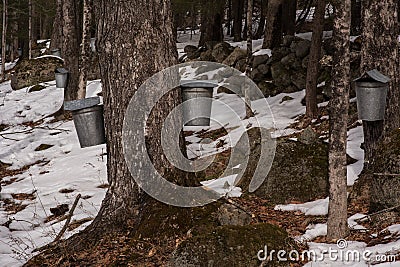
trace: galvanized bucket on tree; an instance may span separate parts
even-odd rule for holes
[[[23,52],[22,48],[18,48],[17,51],[19,57],[21,57]]]
[[[388,88],[388,83],[390,79],[374,69],[365,73],[359,78],[355,80],[355,86],[357,98],[357,102],[358,116],[360,120],[371,121],[376,121],[383,120],[385,115],[386,101],[387,94]]]
[[[54,56],[61,57],[61,50],[57,48],[52,50],[51,49],[51,54]]]
[[[72,111],[72,114],[80,145],[83,148],[97,145],[102,144],[106,142],[105,135],[104,121],[103,112],[103,105],[96,105],[100,102],[99,97],[93,97],[80,100],[69,101],[64,103],[64,109]]]
[[[67,70],[63,68],[57,68],[55,72],[56,87],[59,88],[65,88],[67,87],[68,79],[68,74],[69,74],[68,70]]]
[[[210,122],[212,102],[213,89],[217,86],[218,82],[213,80],[182,80],[181,82],[182,96],[183,102],[190,100],[188,103],[183,105],[183,113],[184,121],[186,126],[209,126]]]

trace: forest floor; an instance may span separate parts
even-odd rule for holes
[[[35,254],[34,250],[53,241],[64,225],[68,214],[65,203],[70,209],[78,193],[82,196],[66,232],[62,238],[67,238],[84,229],[96,216],[108,187],[106,173],[106,154],[105,145],[81,149],[72,120],[56,121],[52,115],[62,106],[63,92],[55,87],[55,82],[46,83],[43,90],[29,93],[29,88],[13,91],[9,81],[0,84],[0,180],[2,188],[0,195],[0,266],[21,266]],[[234,192],[232,199],[254,215],[253,223],[266,222],[282,227],[305,249],[312,249],[320,253],[333,244],[325,244],[328,199],[320,199],[307,203],[290,203],[286,205],[274,205],[263,199],[253,196],[241,196],[239,188],[229,188]],[[275,137],[284,137],[296,140],[298,133],[311,124],[322,140],[326,140],[328,129],[328,118],[326,112],[326,102],[319,105],[322,111],[319,119],[314,121],[304,119],[305,107],[300,103],[306,93],[302,91],[290,94],[282,94],[253,103],[258,112],[256,116],[262,124],[271,126],[271,120],[275,131]],[[359,221],[367,214],[368,206],[364,203],[357,203],[350,207],[348,215],[351,233],[347,240],[349,249],[360,251],[369,250],[374,254],[397,255],[400,250],[400,223],[389,225],[374,225],[367,220]],[[98,262],[99,256],[105,265],[117,262],[122,265],[131,262],[126,256],[127,247],[136,251],[143,266],[156,266],[166,261],[170,252],[176,247],[177,243],[172,242],[163,246],[140,242],[133,246],[133,240],[126,235],[121,235],[108,240],[103,240],[95,251],[76,256],[88,264]],[[240,136],[238,126],[230,122],[231,118],[215,104],[211,113],[229,130],[221,131],[218,123],[204,129],[187,127],[188,152],[192,158],[198,156],[198,143],[203,139],[209,137],[214,141],[202,149],[201,155],[219,154],[222,163],[229,154],[229,150]],[[363,164],[363,152],[360,146],[363,141],[362,128],[355,119],[348,131],[348,154],[357,161],[348,166],[348,185],[350,189],[361,172]],[[239,97],[232,95],[214,93],[218,100],[227,102],[241,117],[245,112]],[[344,262],[334,262],[327,259],[322,262],[300,262],[292,266],[343,266]],[[88,82],[87,96],[94,96],[101,92],[101,83],[97,80]],[[370,266],[366,261],[346,262],[346,266]],[[191,42],[186,34],[178,45],[180,52],[185,45]],[[374,261],[375,266],[400,266],[395,263]],[[213,184],[223,194],[229,193],[223,190],[224,180]],[[269,110],[265,110],[264,101],[268,102]],[[259,41],[255,41],[255,49],[259,49]],[[281,101],[286,97],[290,97],[288,101]],[[241,46],[245,43],[232,43]],[[272,121],[269,112],[273,114]]]

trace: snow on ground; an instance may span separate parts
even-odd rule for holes
[[[18,169],[30,164],[37,163],[18,175],[3,178],[3,183],[11,182],[3,186],[0,197],[3,201],[12,199],[12,194],[19,193],[33,194],[36,198],[32,200],[15,200],[27,207],[12,215],[0,207],[0,225],[8,225],[10,227],[0,226],[0,266],[19,266],[32,256],[32,250],[53,241],[65,222],[45,221],[50,214],[49,209],[60,204],[67,204],[71,207],[78,193],[83,197],[74,213],[73,220],[87,220],[81,226],[64,234],[65,239],[87,226],[96,215],[106,191],[105,187],[107,183],[105,145],[80,149],[73,122],[52,122],[51,114],[59,109],[63,100],[63,90],[55,88],[55,81],[43,84],[46,88],[38,92],[29,92],[29,87],[13,92],[8,81],[0,85],[0,125],[7,125],[0,133],[0,162],[12,164],[11,169]],[[224,126],[230,134],[209,144],[195,144],[201,140],[196,134],[189,137],[188,153],[191,158],[209,156],[227,149],[236,143],[249,123],[254,124],[254,118],[244,121],[237,119],[244,117],[245,111],[242,98],[236,95],[217,94],[215,90],[212,117],[216,120],[208,127],[184,127],[185,130],[217,129]],[[305,94],[304,90],[296,93],[279,95],[253,101],[252,106],[256,113],[256,118],[262,126],[271,129],[274,137],[289,135],[297,130],[287,128],[297,117],[305,112],[305,107],[300,104]],[[363,151],[359,148],[363,139],[362,126],[349,130],[347,153],[358,161],[348,167],[348,185],[353,185],[363,167]],[[308,215],[326,215],[328,208],[328,198],[307,203],[276,206],[276,209],[293,211],[298,210]],[[236,174],[215,180],[204,182],[205,186],[211,187],[222,195],[237,197],[241,195],[241,189],[233,186]],[[322,235],[326,235],[326,224],[309,225],[305,234],[296,238],[304,243]],[[197,31],[191,41],[189,33],[179,34],[177,44],[180,55],[187,44],[197,45],[199,35]],[[368,247],[375,253],[399,250],[400,241],[387,244]],[[100,81],[92,81],[88,83],[87,96],[93,96],[102,90]],[[343,266],[341,261],[338,265],[326,258],[321,262],[311,262],[305,266]],[[270,54],[270,50],[261,49],[262,40],[254,40],[253,45],[255,54]],[[351,228],[362,229],[356,222],[364,214],[357,214],[347,219]],[[350,242],[348,248],[363,252],[366,248],[366,243]],[[321,251],[331,245],[325,244],[309,243],[311,249]],[[394,225],[388,228],[391,233],[400,232],[400,225]],[[222,139],[228,139],[223,147],[216,149],[215,144]],[[44,144],[52,146],[46,150],[36,151],[39,146]],[[348,266],[367,266],[364,260]],[[245,41],[231,44],[245,49]],[[284,96],[290,96],[293,100],[281,102]],[[206,75],[211,79],[216,73],[212,71]],[[193,68],[186,78],[193,78]],[[34,127],[30,122],[35,122],[43,120]],[[232,112],[227,113],[227,106]],[[384,264],[378,266],[390,266]]]

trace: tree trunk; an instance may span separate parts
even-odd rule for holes
[[[135,1],[121,0],[118,5],[108,0],[100,0],[95,5],[95,15],[98,28],[97,32],[100,67],[102,76],[107,144],[107,165],[108,179],[110,186],[98,215],[90,227],[107,230],[109,225],[114,230],[128,226],[133,223],[137,223],[139,212],[139,205],[143,199],[143,190],[140,194],[137,186],[129,171],[123,154],[122,141],[122,126],[126,109],[131,98],[144,81],[155,73],[167,67],[177,63],[176,41],[172,32],[173,28],[169,1],[161,0],[146,1],[142,0]],[[152,123],[148,129],[148,136],[154,137],[149,140],[148,152],[152,157],[156,168],[160,173],[167,172],[171,166],[163,155],[159,137],[162,121],[179,102],[179,91],[175,90],[160,101],[153,111]],[[148,57],[148,51],[150,47],[157,57]],[[138,171],[135,175],[140,175],[138,165]],[[137,107],[139,113],[141,108]]]
[[[11,48],[10,54],[11,53],[10,59],[12,62],[16,60],[16,58],[18,58],[17,54],[18,44],[18,24],[17,15],[16,11],[12,11],[11,14],[12,19],[13,17],[13,21],[11,25]]]
[[[265,27],[266,15],[265,17],[266,11],[266,0],[261,0],[260,5],[260,21],[258,26],[257,31],[254,37],[254,39],[260,39],[263,35]]]
[[[2,33],[2,47],[1,52],[2,56],[1,57],[1,69],[2,81],[6,80],[5,79],[5,71],[6,53],[6,42],[7,24],[7,0],[3,0],[3,16],[2,20],[3,24]]]
[[[87,75],[89,64],[89,53],[91,53],[90,48],[90,28],[92,9],[92,0],[83,0],[83,17],[82,40],[81,45],[80,64],[79,79],[78,86],[77,99],[83,99],[86,95],[86,91]]]
[[[317,103],[317,84],[319,68],[319,62],[321,55],[322,40],[323,36],[324,21],[325,9],[326,5],[325,0],[319,0],[315,11],[315,15],[313,21],[313,30],[311,46],[308,65],[307,71],[306,92],[306,115],[310,118],[316,118],[318,110]]]
[[[265,31],[264,35],[263,48],[269,48],[271,49],[280,45],[282,37],[282,6],[283,0],[268,0],[268,7],[266,24]]]
[[[56,0],[56,11],[54,20],[53,25],[53,30],[52,30],[50,46],[50,50],[58,48],[58,49],[62,49],[63,45],[63,7],[62,9],[63,4],[63,0]],[[60,52],[63,53],[63,51]]]
[[[330,127],[329,150],[329,182],[330,186],[329,193],[329,209],[327,225],[328,227],[327,240],[333,240],[343,238],[347,235],[348,230],[347,223],[347,169],[346,164],[347,130],[347,126],[349,103],[350,73],[350,24],[351,0],[337,0],[333,3],[336,9],[333,33],[335,51],[334,55],[332,70],[332,97],[330,101]]]
[[[351,17],[351,35],[360,35],[362,32],[361,28],[362,24],[362,11],[361,4],[361,0],[352,0],[352,4],[351,8],[352,12]]]
[[[399,33],[399,25],[397,17],[398,7],[396,1],[382,0],[384,1],[370,0],[366,0],[362,2],[363,4],[363,44],[361,54],[361,72],[367,71],[375,68],[391,79],[388,92],[384,123],[381,130],[383,139],[394,130],[400,127],[400,109],[399,105],[400,101],[399,75],[399,44],[397,40]],[[371,147],[372,151],[367,151],[366,154],[372,156],[374,148]]]
[[[283,5],[282,12],[283,10],[282,19],[282,31],[284,35],[295,35],[296,21],[297,0],[285,0],[283,1]]]
[[[80,39],[78,33],[78,24],[77,5],[76,0],[64,0],[62,7],[63,23],[62,27],[63,33],[63,37],[62,56],[64,60],[64,64],[69,71],[69,74],[67,86],[64,90],[64,100],[67,101],[78,99],[77,98],[79,74],[79,49]]]
[[[28,58],[31,59],[32,57],[32,45],[33,41],[32,32],[32,22],[33,18],[32,5],[32,0],[29,0],[28,3],[29,7],[28,22],[29,26],[28,27],[28,40],[29,44],[28,53]]]
[[[237,42],[242,40],[241,35],[242,37],[242,24],[243,16],[244,0],[232,0],[233,18],[233,32],[234,42]]]
[[[202,12],[201,34],[199,43],[199,47],[205,45],[206,42],[211,41],[219,41],[217,42],[223,41],[223,30],[222,26],[223,18],[223,13],[224,1],[219,0],[215,2],[206,1],[203,5]]]
[[[253,0],[247,0],[247,17],[246,15],[247,21],[247,48],[246,69],[246,74],[249,78],[250,77],[252,70],[251,60],[252,58],[252,51],[253,47],[252,43],[253,39],[252,27],[253,7]],[[245,91],[246,113],[246,118],[249,118],[253,116],[253,113],[251,108],[250,93],[250,85],[246,82],[245,87]]]

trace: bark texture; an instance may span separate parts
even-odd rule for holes
[[[244,0],[232,0],[233,23],[233,33],[234,41],[237,42],[242,40],[242,24],[243,14],[244,4]]]
[[[79,74],[79,50],[80,38],[78,34],[79,33],[78,14],[77,15],[78,9],[77,4],[78,4],[76,0],[63,0],[62,8],[63,20],[62,30],[63,32],[62,55],[65,65],[69,71],[68,84],[64,91],[64,100],[66,101],[73,100],[77,99],[78,86]]]
[[[88,72],[90,51],[90,27],[92,15],[92,7],[93,3],[92,0],[83,0],[83,16],[82,39],[81,46],[80,61],[80,65],[78,86],[77,99],[81,99],[85,98],[86,94],[87,72]]]
[[[2,20],[3,24],[2,31],[2,39],[1,58],[1,71],[2,81],[6,80],[5,79],[5,65],[6,59],[5,61],[6,55],[6,42],[7,24],[7,0],[3,0],[3,5]]]
[[[125,113],[128,103],[139,87],[145,80],[155,73],[177,62],[176,41],[172,32],[173,27],[170,10],[170,1],[156,0],[150,1],[140,0],[136,1],[124,0],[113,2],[106,0],[96,1],[94,10],[97,24],[97,44],[101,69],[105,110],[105,121],[108,153],[107,162],[108,180],[110,187],[103,202],[99,213],[90,227],[105,230],[111,226],[113,230],[137,223],[139,212],[139,205],[143,199],[139,190],[127,167],[122,151],[122,127]],[[162,173],[167,171],[170,166],[160,152],[161,146],[158,137],[162,123],[160,123],[174,106],[179,103],[179,95],[177,90],[167,95],[153,110],[148,135],[152,138],[147,147],[150,155],[157,155],[152,157],[155,167]],[[149,58],[149,54],[157,55]],[[140,175],[139,167],[136,175]]]
[[[308,66],[307,70],[306,87],[306,115],[311,118],[316,118],[318,109],[317,104],[317,84],[319,68],[319,62],[321,55],[322,39],[323,35],[324,21],[325,10],[326,4],[325,0],[319,0],[315,11],[315,15],[313,21],[313,31],[310,52]]]
[[[61,49],[63,45],[63,15],[62,0],[56,0],[56,10],[55,17],[53,23],[53,30],[51,36],[50,50],[58,48],[59,49]]]
[[[363,15],[363,30],[362,35],[363,39],[363,43],[361,55],[361,72],[367,71],[375,68],[392,79],[389,85],[385,115],[385,119],[381,129],[383,139],[395,129],[400,128],[400,110],[399,65],[399,45],[397,38],[399,33],[398,13],[398,5],[396,1],[384,0],[380,1],[374,0],[366,0],[362,1]],[[374,156],[375,145],[373,143],[366,152],[369,158]],[[365,129],[366,133],[371,130]],[[373,131],[378,131],[378,128]]]
[[[296,21],[297,0],[285,0],[283,1],[283,5],[282,12],[283,12],[282,19],[282,30],[283,34],[288,35],[295,35]]]
[[[334,1],[335,9],[335,17],[333,33],[335,51],[333,60],[332,73],[332,97],[330,101],[330,127],[329,150],[329,182],[330,186],[329,193],[329,209],[327,226],[328,230],[327,236],[328,240],[343,238],[347,235],[348,230],[347,221],[347,175],[346,162],[347,126],[349,103],[350,73],[350,14],[351,0],[339,0]]]
[[[283,0],[268,0],[268,6],[266,24],[265,31],[264,35],[263,48],[269,48],[271,49],[280,45],[282,37],[282,8]]]
[[[200,30],[201,34],[199,42],[199,46],[203,46],[206,42],[211,41],[219,41],[217,42],[223,41],[223,30],[222,26],[223,22],[224,5],[224,1],[220,0],[214,1],[205,0],[202,4],[202,17]]]

